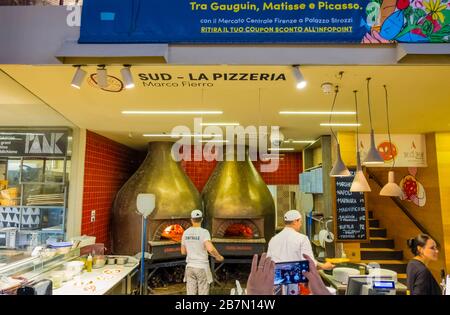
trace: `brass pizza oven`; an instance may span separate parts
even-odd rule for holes
[[[204,189],[202,195],[206,216],[205,225],[211,232],[212,238],[218,249],[226,255],[246,255],[264,251],[266,244],[275,233],[275,209],[273,199],[269,190],[249,158],[249,148],[245,146],[245,161],[237,161],[238,148],[234,149],[233,160],[229,157],[218,163]]]
[[[156,208],[148,219],[147,232],[147,238],[151,253],[153,253],[153,259],[163,259],[180,257],[180,242],[183,231],[190,226],[190,214],[193,209],[201,209],[201,201],[200,194],[182,168],[179,162],[174,161],[171,151],[173,142],[150,142],[148,148],[148,153],[146,158],[139,168],[125,184],[118,193],[113,208],[113,253],[133,255],[140,252],[141,224],[141,216],[137,213],[136,204],[136,198],[139,193],[155,193]]]

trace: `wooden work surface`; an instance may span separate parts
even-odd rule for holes
[[[346,289],[347,289],[347,285],[335,280],[332,275],[330,275],[326,274],[323,270],[320,270],[319,273],[324,281],[325,285],[330,285],[336,289],[338,295],[345,295]],[[405,295],[407,290],[406,286],[399,282],[398,282],[394,285],[396,285],[396,294],[399,295]]]

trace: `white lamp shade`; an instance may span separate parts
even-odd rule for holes
[[[372,128],[371,133],[371,139],[370,148],[366,157],[363,164],[384,164],[384,161],[378,150],[376,149],[375,145],[374,132]]]
[[[369,192],[372,190],[371,189],[364,174],[362,170],[359,150],[357,153],[357,167],[354,179],[351,186],[350,191],[353,192]]]
[[[125,67],[121,69],[121,73],[125,86],[126,89],[130,89],[135,87],[135,86],[131,72],[130,67]]]
[[[342,177],[351,176],[351,174],[347,167],[345,165],[342,159],[340,151],[340,146],[341,145],[337,144],[337,158],[331,171],[330,174],[331,177]]]
[[[388,176],[388,183],[381,189],[380,194],[382,196],[400,197],[402,193],[402,191],[398,184],[395,183],[395,176],[393,171],[389,171]]]
[[[303,75],[300,70],[298,66],[294,66],[296,67],[293,67],[293,74],[295,78],[296,84],[296,88],[298,89],[302,89],[306,87],[307,83],[307,81],[305,80]]]
[[[362,170],[358,170],[360,171],[356,171],[355,176],[350,189],[351,192],[369,192],[372,190],[371,189],[364,174]]]
[[[79,67],[77,67],[77,69],[71,83],[71,86],[75,88],[80,89],[85,77],[87,73],[87,72],[82,69]]]
[[[155,196],[156,195],[152,194],[140,193],[142,194],[138,194],[136,202],[137,209],[139,213],[143,215],[145,217],[149,216],[154,210],[155,208]]]

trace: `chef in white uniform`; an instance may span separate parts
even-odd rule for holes
[[[208,258],[208,251],[219,263],[225,259],[221,256],[212,243],[209,231],[201,227],[202,217],[202,212],[199,210],[193,210],[191,213],[191,220],[192,226],[184,231],[181,242],[181,252],[183,255],[187,255],[186,262],[186,267],[184,281],[186,284],[187,295],[208,295],[210,285],[213,281]]]
[[[305,235],[300,233],[300,229],[302,225],[302,217],[299,211],[295,210],[288,210],[284,216],[284,221],[285,225],[284,229],[273,237],[269,242],[267,254],[275,263],[305,260],[303,254],[306,254],[312,258],[314,258],[314,256],[309,238]],[[315,261],[317,269],[321,269],[328,270],[334,268],[334,265],[328,262],[323,264]]]

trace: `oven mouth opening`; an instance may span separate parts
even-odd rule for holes
[[[241,223],[234,223],[229,225],[225,231],[223,236],[226,238],[237,238],[250,239],[254,238],[255,231],[249,226],[245,224]]]
[[[177,242],[181,242],[182,237],[183,233],[186,230],[179,224],[172,224],[164,228],[161,234],[161,240],[169,240]]]

